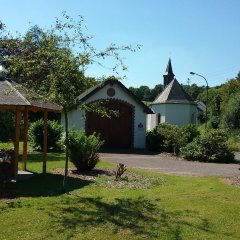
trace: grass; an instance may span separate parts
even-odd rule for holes
[[[61,190],[62,176],[51,174],[52,169],[64,166],[64,154],[49,154],[48,171],[46,175],[41,175],[41,156],[38,152],[29,155],[28,169],[36,173],[34,177],[28,180],[8,185],[9,191],[14,191],[20,194],[18,198],[0,201],[0,239],[107,239],[194,239],[228,239],[240,239],[240,215],[240,188],[224,184],[217,178],[182,176],[173,176],[134,170],[134,174],[138,174],[145,178],[153,178],[160,179],[160,184],[154,184],[146,189],[112,188],[99,184],[105,181],[105,177],[99,177],[95,182],[72,178],[68,179],[68,193],[63,194]],[[115,165],[100,161],[97,167],[115,168]]]

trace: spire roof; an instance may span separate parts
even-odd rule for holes
[[[168,64],[164,75],[167,75],[174,76],[174,74],[172,68],[171,59],[169,58]]]
[[[158,95],[156,99],[153,102],[153,104],[164,103],[179,103],[194,104],[194,102],[192,98],[190,97],[179,83],[175,77],[165,88],[160,95]]]

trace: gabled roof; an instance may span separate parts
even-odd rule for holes
[[[157,97],[153,102],[152,104],[156,104],[161,103],[159,104],[166,103],[182,103],[191,104],[195,104],[193,100],[186,92],[176,79],[174,78],[166,87]]]
[[[40,98],[32,100],[27,98],[26,94],[21,90],[16,88],[17,84],[15,82],[8,80],[0,80],[0,106],[29,106],[37,108],[46,109],[52,111],[57,111],[61,110],[59,106],[49,101]]]
[[[127,88],[119,81],[118,80],[114,80],[110,79],[111,80],[107,80],[97,85],[90,88],[81,94],[77,97],[78,99],[79,100],[84,102],[85,101],[90,97],[107,85],[109,84],[112,85],[116,84],[117,85],[126,93],[140,105],[144,110],[147,114],[153,114],[153,111],[141,101]]]

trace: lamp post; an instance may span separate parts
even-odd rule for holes
[[[205,132],[207,128],[207,124],[208,110],[208,84],[207,79],[203,76],[199,74],[192,72],[189,73],[192,75],[196,75],[202,77],[206,82],[206,87],[207,85],[206,90],[207,90],[206,103],[206,112],[205,115],[206,113],[205,119],[206,117],[205,122]]]

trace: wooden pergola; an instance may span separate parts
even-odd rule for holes
[[[27,167],[27,153],[28,131],[28,112],[31,111],[35,112],[40,111],[44,112],[44,132],[43,155],[43,173],[46,173],[47,151],[47,132],[48,112],[52,111],[56,112],[60,112],[60,107],[48,101],[40,99],[35,100],[31,100],[27,99],[26,94],[17,88],[15,83],[9,80],[3,79],[5,78],[0,78],[0,110],[11,110],[15,111],[15,128],[14,151],[14,175],[17,179],[18,169],[19,149],[20,131],[21,113],[23,113],[24,126],[23,143],[22,166],[22,170],[26,171]]]

